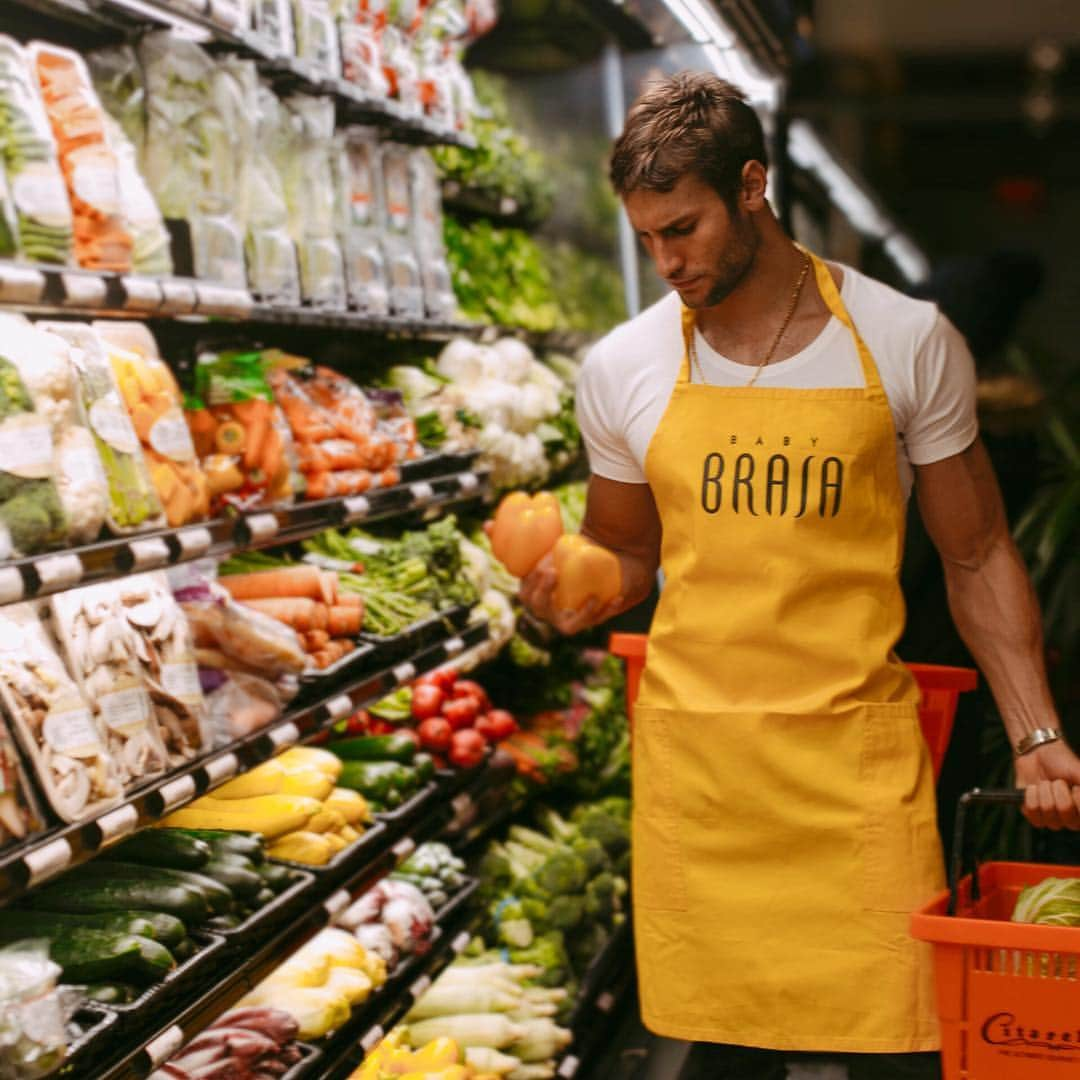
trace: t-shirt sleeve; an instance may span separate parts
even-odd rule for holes
[[[974,360],[963,336],[944,315],[938,313],[933,326],[916,353],[914,368],[915,407],[903,435],[908,458],[913,465],[927,465],[961,452],[969,447],[978,434],[975,387],[976,377]]]
[[[600,477],[624,483],[643,483],[647,482],[640,466],[630,451],[625,432],[625,425],[617,419],[626,412],[618,383],[609,376],[610,366],[604,363],[603,342],[593,348],[586,357],[576,387],[576,415],[586,449],[591,472]]]

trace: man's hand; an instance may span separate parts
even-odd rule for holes
[[[591,596],[580,611],[558,611],[554,605],[554,591],[557,579],[553,555],[549,552],[521,582],[519,595],[523,603],[536,617],[548,623],[565,636],[573,636],[590,627],[604,622],[629,606],[625,592],[602,608]]]
[[[1080,829],[1080,760],[1062,740],[1046,744],[1016,759],[1015,764],[1016,786],[1026,788],[1024,815],[1033,826],[1055,830],[1066,829]]]

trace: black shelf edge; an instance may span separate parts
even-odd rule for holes
[[[371,490],[361,496],[339,497],[251,511],[234,517],[132,535],[7,561],[0,565],[0,605],[123,577],[133,572],[163,568],[206,556],[223,557],[235,552],[282,545],[306,539],[330,527],[371,522],[471,501],[486,494],[491,470],[473,467],[468,455],[431,455],[405,464],[400,484]]]
[[[133,792],[124,803],[91,820],[53,829],[11,850],[0,853],[0,905],[100,853],[111,844],[159,820],[162,816],[299,742],[316,737],[346,715],[373,702],[422,673],[448,661],[489,636],[487,622],[476,622],[422,649],[407,660],[380,667],[377,647],[370,655],[376,666],[350,681],[322,690],[319,697],[302,702],[275,722]],[[405,817],[388,828],[387,839],[393,838],[411,820]]]

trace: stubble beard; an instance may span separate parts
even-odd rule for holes
[[[732,218],[732,240],[720,254],[714,273],[714,281],[704,299],[697,303],[686,304],[693,310],[719,305],[742,283],[752,270],[762,240],[753,220],[749,214],[743,211]]]

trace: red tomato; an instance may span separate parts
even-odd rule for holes
[[[418,678],[413,685],[424,684],[437,686],[445,693],[449,693],[457,678],[457,671],[452,668],[445,668],[439,670],[428,672]]]
[[[478,717],[474,724],[475,728],[490,741],[497,742],[509,737],[517,730],[517,725],[512,715],[506,710],[496,709]]]
[[[432,718],[423,721],[418,728],[418,734],[421,746],[426,750],[436,753],[444,753],[450,748],[453,731],[448,721],[442,718]]]
[[[388,721],[377,717],[371,717],[368,724],[367,730],[367,734],[378,735],[393,734],[398,730],[396,726]]]
[[[470,696],[444,702],[442,709],[442,715],[455,731],[468,727],[472,724],[479,712],[479,706],[477,701],[474,697]]]
[[[429,683],[413,685],[411,697],[411,714],[414,719],[420,721],[426,720],[439,715],[444,698],[444,692],[436,685]]]
[[[486,751],[486,742],[480,734],[473,730],[461,730],[454,732],[452,737],[449,758],[452,763],[463,768],[474,768],[483,761]]]
[[[365,709],[361,709],[348,718],[345,725],[345,734],[350,735],[365,735],[369,733],[371,721],[371,716]]]
[[[487,693],[480,684],[472,680],[462,680],[455,682],[450,695],[455,699],[471,695],[475,697],[479,703],[481,712],[487,712],[491,707],[491,703]]]

